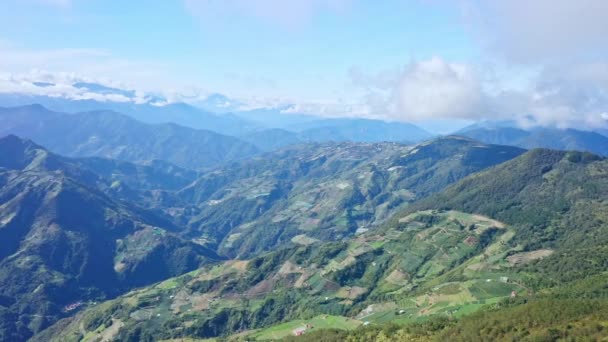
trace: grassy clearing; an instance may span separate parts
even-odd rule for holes
[[[362,324],[360,321],[341,316],[321,315],[309,320],[296,320],[288,322],[267,328],[250,335],[250,337],[260,340],[274,340],[294,335],[294,330],[301,328],[305,328],[307,324],[313,328],[306,329],[307,332],[331,328],[345,330],[351,330],[356,328]]]
[[[157,285],[157,288],[165,290],[172,289],[177,287],[181,284],[178,282],[178,278],[173,278],[166,280]]]

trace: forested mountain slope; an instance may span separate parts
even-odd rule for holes
[[[116,201],[103,190],[110,182],[86,168],[80,168],[80,163],[87,164],[87,160],[71,160],[54,155],[29,141],[10,136],[0,140],[0,240],[2,244],[0,251],[0,313],[1,319],[0,340],[22,340],[69,313],[71,304],[115,296],[131,288],[181,274],[211,261],[220,259],[215,252],[178,236],[179,228],[168,220],[128,202]],[[108,166],[104,161],[96,160],[94,162]],[[124,176],[125,182],[129,183],[129,177]],[[105,189],[111,193],[111,185]]]
[[[469,176],[444,190],[408,207],[379,228],[345,241],[332,243],[317,242],[273,252],[247,261],[229,262],[215,268],[207,268],[127,295],[105,305],[95,307],[45,332],[41,337],[59,339],[78,334],[76,328],[84,323],[87,331],[103,332],[113,327],[116,336],[126,340],[190,337],[202,338],[230,334],[253,328],[259,329],[236,335],[248,339],[266,339],[292,336],[294,329],[301,327],[313,338],[364,341],[366,337],[384,335],[387,339],[467,340],[490,336],[498,340],[602,336],[607,325],[600,319],[608,306],[605,284],[607,266],[606,229],[608,170],[605,159],[589,153],[533,150],[500,165]],[[381,327],[346,333],[309,330],[308,325],[352,330],[365,322],[371,322]],[[404,328],[382,328],[388,322],[407,324]],[[485,310],[479,316],[460,318],[477,310]],[[574,303],[586,303],[583,308]]]
[[[411,202],[437,191],[470,174],[513,158],[525,151],[517,148],[482,144],[466,138],[448,137],[410,146],[391,143],[353,143],[302,145],[282,150],[228,166],[206,174],[191,185],[178,193],[182,203],[196,204],[186,211],[192,216],[187,223],[190,237],[204,241],[209,245],[230,256],[248,256],[289,242],[302,243],[319,240],[337,240],[376,227]]]

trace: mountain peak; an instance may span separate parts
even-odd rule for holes
[[[4,109],[9,109],[15,111],[21,110],[22,111],[26,111],[45,112],[49,112],[51,111],[41,104],[37,103],[32,103],[34,104],[28,104],[26,105],[9,108],[4,107],[6,108]]]
[[[0,137],[0,149],[9,148],[26,148],[45,149],[38,145],[31,140],[26,138],[23,138],[13,134],[9,134],[3,137]]]
[[[32,140],[22,138],[12,134],[4,137],[0,138],[0,167],[4,167],[10,169],[25,169],[44,152],[45,155],[47,151],[42,147],[36,144]]]

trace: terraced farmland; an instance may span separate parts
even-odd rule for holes
[[[335,326],[324,322],[342,322],[350,328],[362,324],[377,324],[393,321],[402,323],[420,321],[436,315],[460,316],[509,296],[526,292],[506,259],[508,253],[517,253],[519,247],[510,245],[511,229],[502,223],[480,216],[451,211],[422,211],[396,220],[382,229],[362,234],[345,242],[322,243],[317,242],[274,252],[246,261],[233,260],[198,270],[128,294],[103,307],[95,307],[76,317],[70,325],[78,336],[79,328],[99,330],[99,324],[86,323],[92,321],[121,322],[123,334],[141,327],[153,332],[163,326],[174,327],[164,338],[186,337],[207,338],[230,334],[252,334],[259,339],[272,338],[290,333],[306,322],[318,328]],[[318,317],[335,317],[327,321]]]

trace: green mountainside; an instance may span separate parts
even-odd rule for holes
[[[159,161],[151,162],[144,165],[100,158],[67,158],[52,153],[30,141],[13,136],[0,139],[0,173],[3,178],[0,208],[1,224],[0,235],[5,243],[0,251],[0,281],[3,285],[1,311],[4,316],[0,340],[20,340],[73,313],[74,306],[119,295],[132,288],[187,272],[213,260],[222,259],[218,255],[244,254],[252,257],[261,252],[287,245],[306,246],[322,240],[339,240],[378,226],[414,199],[428,195],[471,173],[522,154],[520,149],[479,144],[466,139],[446,138],[410,147],[397,144],[334,144],[308,145],[285,150],[202,174]],[[233,216],[239,230],[221,231]],[[272,195],[266,194],[269,184],[281,190]],[[209,236],[220,236],[221,244],[212,242]],[[276,228],[283,241],[270,234]],[[273,223],[281,215],[289,217]],[[314,225],[304,230],[303,224]]]
[[[531,151],[497,166],[469,176],[440,192],[410,205],[378,228],[341,242],[310,241],[304,245],[279,250],[246,260],[235,260],[208,267],[127,294],[107,303],[89,308],[70,319],[64,320],[39,336],[39,340],[94,340],[100,336],[109,336],[126,341],[177,340],[184,337],[199,339],[227,335],[236,340],[289,339],[300,331],[306,340],[344,341],[389,340],[555,340],[605,337],[608,325],[604,318],[608,308],[606,249],[608,170],[607,160],[589,153],[540,150]]]
[[[142,180],[141,185],[154,184],[154,178],[163,172],[149,167],[130,167],[121,162],[115,170],[116,180],[106,180],[80,165],[90,163],[110,166],[115,163],[101,160],[72,160],[54,155],[29,141],[10,136],[0,139],[0,240],[2,244],[0,257],[0,341],[22,340],[71,312],[70,305],[79,306],[82,302],[114,297],[134,287],[148,284],[189,271],[211,261],[220,259],[215,252],[178,236],[179,228],[168,220],[128,202],[113,200],[104,190],[112,194],[112,183],[122,180],[135,185],[132,176]]]
[[[513,158],[525,152],[517,148],[482,144],[465,138],[446,137],[415,145],[406,146],[394,143],[352,143],[301,145],[233,164],[206,174],[191,185],[179,191],[180,203],[196,204],[187,211],[191,216],[187,222],[189,236],[229,256],[249,256],[287,243],[306,244],[320,240],[338,240],[376,227],[413,201],[433,193],[470,174]]]
[[[0,139],[0,315],[0,340],[24,340],[33,335],[32,341],[178,341],[182,339],[289,340],[302,333],[302,340],[351,341],[382,340],[548,340],[604,337],[608,324],[603,318],[608,309],[608,247],[608,160],[589,153],[537,149],[526,152],[518,148],[483,144],[464,137],[447,137],[409,146],[393,143],[331,143],[298,145],[200,173],[159,161],[143,165],[99,158],[69,158],[56,155],[30,141],[10,136]]]
[[[68,176],[84,184],[103,189],[112,188],[117,191],[118,186],[128,186],[134,191],[159,190],[173,191],[178,190],[190,184],[200,176],[198,172],[182,168],[166,162],[157,160],[142,164],[135,164],[123,161],[96,157],[80,158],[68,158],[53,153],[29,140],[23,139],[13,135],[0,138],[0,167],[25,171],[30,170],[63,171]]]
[[[487,215],[514,226],[519,231],[514,239],[528,250],[540,248],[558,248],[564,251],[553,255],[536,266],[544,274],[539,281],[543,283],[555,283],[603,272],[606,266],[606,245],[608,237],[608,161],[593,154],[577,152],[562,152],[540,149],[531,151],[518,158],[505,163],[491,170],[480,172],[448,188],[443,192],[417,203],[410,210],[430,208],[460,210]]]
[[[260,339],[289,336],[301,322],[315,322],[320,327],[327,318],[350,329],[365,324],[383,324],[387,322],[416,322],[435,315],[452,315],[457,317],[509,296],[513,290],[524,294],[528,290],[520,283],[511,263],[503,258],[510,250],[517,252],[518,248],[507,245],[514,233],[500,222],[483,217],[456,212],[433,212],[429,211],[403,217],[382,229],[364,234],[344,242],[320,243],[284,249],[247,260],[232,260],[215,266],[211,266],[124,295],[115,300],[93,307],[58,325],[40,336],[40,340],[75,341],[84,338],[92,341],[102,336],[128,341],[142,341],[188,337],[206,338],[237,333]],[[269,330],[256,330],[276,323],[301,319]]]

